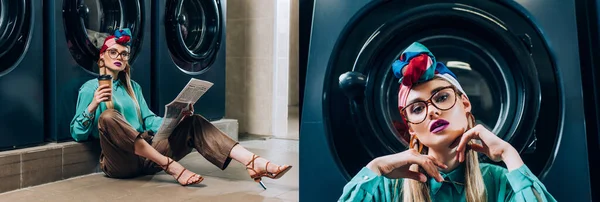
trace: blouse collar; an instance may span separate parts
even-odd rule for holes
[[[441,172],[441,174],[444,180],[443,182],[438,182],[433,178],[430,177],[429,181],[430,185],[431,191],[434,195],[437,194],[437,193],[444,183],[448,184],[453,186],[459,194],[462,194],[464,187],[465,175],[464,177],[465,171],[465,167],[464,163],[460,163],[458,167],[448,173],[445,173]]]

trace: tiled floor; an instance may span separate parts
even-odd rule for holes
[[[174,178],[163,172],[154,175],[124,180],[107,178],[102,174],[94,174],[23,189],[11,192],[0,194],[0,201],[41,201],[54,202],[87,201],[91,202],[100,201],[142,201],[146,202],[155,201],[215,201],[232,202],[236,201],[255,202],[285,202],[298,201],[299,195],[299,170],[298,141],[292,140],[270,139],[266,140],[247,140],[240,143],[249,150],[274,162],[281,164],[289,164],[294,166],[288,173],[278,180],[262,179],[268,189],[264,190],[248,176],[245,166],[233,161],[226,170],[222,171],[211,164],[196,152],[187,156],[180,162],[187,168],[204,176],[205,180],[199,185],[187,187],[183,187],[177,184]]]

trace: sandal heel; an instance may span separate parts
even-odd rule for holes
[[[265,190],[267,190],[267,188],[264,183],[263,183],[261,178],[254,178],[254,181],[258,183],[260,183],[258,184],[262,186],[261,187]]]

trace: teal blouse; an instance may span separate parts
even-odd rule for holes
[[[157,116],[149,109],[142,93],[141,86],[132,80],[131,80],[134,93],[139,102],[141,115],[144,124],[142,125],[137,114],[135,103],[131,97],[129,96],[123,83],[118,80],[114,80],[113,83],[112,99],[115,109],[121,113],[129,124],[139,132],[144,132],[144,128],[151,131],[156,132],[162,123],[162,117]],[[101,113],[107,109],[106,105],[103,101],[96,110],[94,114],[89,114],[87,111],[87,107],[92,101],[96,90],[99,86],[97,79],[91,79],[82,85],[79,91],[76,109],[76,113],[70,124],[70,132],[75,141],[83,141],[88,139],[90,134],[97,139],[99,134],[97,123],[98,124],[97,120]]]
[[[486,190],[488,202],[521,201],[552,201],[556,201],[547,190],[537,177],[524,165],[517,169],[510,172],[505,168],[487,163],[480,163],[481,170]],[[374,201],[383,202],[402,201],[402,179],[390,179],[384,176],[379,176],[369,169],[365,167],[343,188],[343,194],[338,201]],[[431,177],[427,182],[430,188],[430,194],[432,201],[466,201],[465,197],[466,195],[464,188],[464,171],[465,167],[463,163],[459,167],[448,173],[441,173],[445,182],[438,182]]]

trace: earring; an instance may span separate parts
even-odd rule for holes
[[[421,153],[423,149],[423,144],[420,144],[416,136],[417,135],[412,135],[410,141],[409,146],[410,148],[414,148],[415,144],[418,144],[418,153]]]
[[[104,59],[99,59],[97,65],[98,63],[98,67],[101,68],[105,66],[105,64],[103,60]]]

